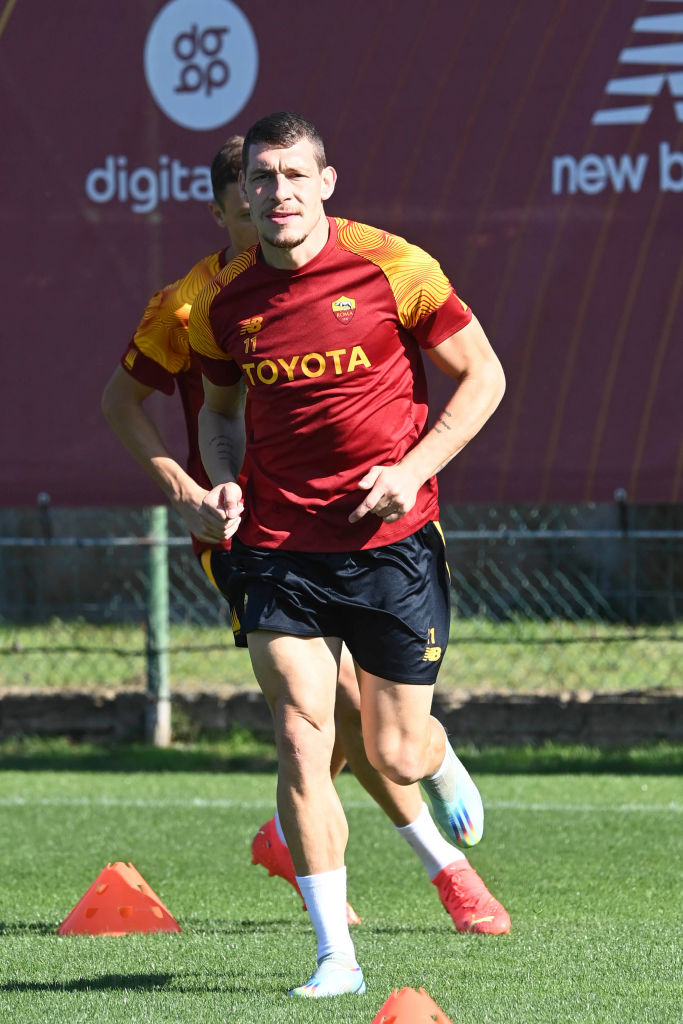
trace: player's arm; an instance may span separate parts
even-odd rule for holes
[[[415,470],[421,464],[422,483],[441,470],[481,429],[501,402],[505,389],[505,378],[503,369],[478,320],[473,316],[469,324],[434,348],[425,351],[439,369],[458,382],[456,389],[432,428],[414,449],[407,453],[402,461]]]
[[[237,481],[243,463],[246,443],[244,413],[245,390],[242,381],[227,386],[214,384],[203,375],[204,403],[200,411],[198,422],[199,446],[204,466],[214,486],[205,496],[200,511],[206,530],[215,530],[220,526],[224,538],[231,537],[239,525],[242,509],[242,493]]]
[[[139,382],[119,365],[103,390],[101,405],[105,417],[113,430],[129,453],[156,483],[179,513],[190,531],[202,540],[211,540],[203,534],[203,524],[199,511],[206,492],[170,454],[156,426],[144,407],[144,403],[155,390]]]
[[[415,502],[419,488],[432,476],[449,463],[482,428],[502,399],[505,388],[505,378],[501,364],[477,319],[473,317],[468,324],[435,347],[425,350],[439,369],[457,382],[457,387],[432,428],[395,466],[373,466],[358,485],[368,490],[366,497],[349,518],[353,523],[370,511],[388,522],[394,522],[410,511]]]

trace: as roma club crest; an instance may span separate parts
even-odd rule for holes
[[[350,322],[355,313],[356,307],[356,303],[354,299],[341,295],[338,299],[332,302],[332,310],[335,316],[341,323],[346,324]]]

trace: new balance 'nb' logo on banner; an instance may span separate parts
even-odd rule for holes
[[[634,125],[647,123],[652,111],[654,98],[660,95],[667,86],[672,97],[676,120],[683,124],[683,42],[661,42],[667,35],[679,37],[683,34],[683,3],[676,2],[681,11],[639,17],[633,22],[632,31],[643,36],[655,34],[660,37],[656,43],[647,43],[623,49],[619,55],[619,64],[638,69],[642,72],[609,79],[605,91],[608,96],[617,97],[630,101],[596,110],[591,120],[593,125]],[[653,2],[673,4],[674,0],[649,0]],[[643,73],[649,68],[658,70],[653,73]]]

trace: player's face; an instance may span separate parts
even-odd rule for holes
[[[227,229],[230,235],[231,247],[237,251],[243,251],[258,242],[258,235],[250,215],[249,205],[243,197],[238,183],[232,183],[226,186],[220,198],[220,203],[214,202],[210,204],[214,217],[219,224]]]
[[[274,147],[267,144],[255,144],[250,147],[248,165],[240,180],[244,198],[248,201],[252,218],[267,257],[269,247],[289,253],[293,259],[305,253],[307,241],[323,231],[327,236],[327,228],[322,203],[333,193],[337,173],[331,167],[319,168],[311,141],[303,139],[290,148]]]

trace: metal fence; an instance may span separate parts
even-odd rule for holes
[[[683,506],[632,506],[618,501],[611,505],[448,507],[441,511],[453,584],[453,627],[447,680],[466,689],[585,688],[633,689],[680,685],[683,636]],[[0,687],[158,687],[159,658],[168,660],[172,687],[213,688],[222,684],[252,681],[246,654],[232,647],[227,606],[203,577],[179,519],[169,514],[168,537],[152,535],[166,514],[142,509],[50,509],[44,500],[36,510],[4,510],[0,521]]]

